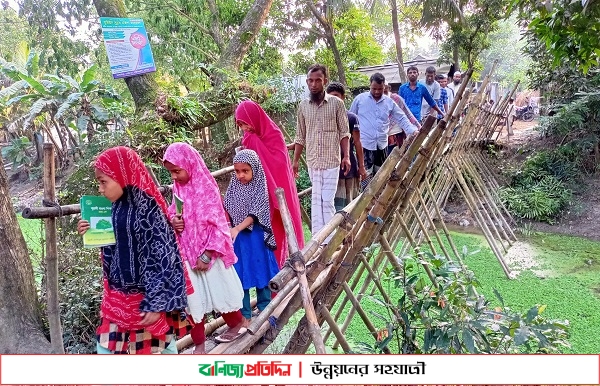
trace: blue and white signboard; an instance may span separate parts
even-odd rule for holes
[[[113,18],[101,17],[100,20],[106,49],[112,74],[115,79],[128,77],[156,71],[155,65],[149,41],[143,20],[139,18]]]

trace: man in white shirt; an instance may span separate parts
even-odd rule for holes
[[[428,66],[425,72],[425,82],[421,82],[428,90],[430,94],[434,100],[436,104],[438,104],[440,97],[441,92],[439,82],[435,81],[436,71],[434,66]],[[421,110],[421,120],[424,121],[431,112],[432,108],[426,101],[422,101]]]
[[[449,88],[453,90],[455,94],[458,90],[462,81],[462,75],[460,71],[456,71],[453,75],[453,79],[452,83],[448,85],[448,89]]]

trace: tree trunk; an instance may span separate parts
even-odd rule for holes
[[[460,66],[459,53],[459,49],[458,47],[454,47],[453,50],[453,56],[454,66],[455,71],[460,71]]]
[[[137,113],[141,114],[154,109],[154,104],[158,91],[158,86],[152,73],[125,78],[126,83],[134,101]],[[94,5],[100,17],[127,17],[126,11],[123,0],[93,0]]]
[[[0,338],[0,354],[15,354],[52,353],[50,343],[44,335],[40,309],[35,286],[33,270],[26,243],[19,227],[9,194],[8,181],[4,168],[0,168],[0,241],[3,245],[0,249],[0,263],[2,267],[0,271]]]
[[[345,71],[339,50],[336,43],[335,39],[333,26],[331,22],[325,18],[325,16],[321,14],[311,0],[307,0],[306,3],[315,18],[319,21],[324,32],[326,42],[328,46],[332,51],[336,64],[339,82],[347,86],[347,83],[345,75]]]
[[[253,42],[254,42],[263,24],[269,13],[273,0],[256,0],[251,8],[246,15],[240,26],[227,45],[221,54],[216,64],[217,68],[232,70],[236,72],[239,70],[242,60]]]
[[[344,66],[341,57],[334,35],[332,26],[328,26],[330,27],[326,29],[327,40],[329,46],[332,51],[335,61],[337,69],[338,78],[339,82],[346,86],[348,85],[346,79]]]
[[[391,6],[392,20],[394,36],[395,40],[396,52],[396,57],[398,65],[398,69],[401,83],[405,83],[408,81],[406,73],[404,68],[403,61],[403,51],[401,43],[399,28],[398,17],[397,0],[390,0]]]

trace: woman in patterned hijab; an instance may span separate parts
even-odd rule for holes
[[[252,150],[241,150],[233,159],[235,170],[225,196],[225,207],[230,217],[232,225],[231,235],[234,240],[234,249],[239,261],[234,266],[241,280],[244,291],[242,314],[248,321],[251,317],[250,298],[249,292],[250,288],[256,288],[257,296],[257,307],[260,312],[270,303],[271,293],[268,287],[269,280],[278,273],[279,269],[273,252],[277,247],[271,223],[269,199],[265,174],[257,153]]]

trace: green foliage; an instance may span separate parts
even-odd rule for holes
[[[31,158],[29,154],[28,148],[30,147],[31,143],[27,137],[20,137],[12,139],[8,145],[2,148],[2,158],[8,161],[12,162],[12,169],[15,170],[22,165],[29,165],[31,162]]]
[[[38,77],[39,57],[36,52],[31,52],[25,68],[20,69],[14,64],[3,62],[0,71],[7,76],[16,81],[13,85],[0,91],[0,102],[3,107],[18,105],[26,107],[28,111],[8,127],[22,124],[25,129],[33,127],[35,121],[39,118],[49,126],[73,129],[82,137],[95,129],[94,125],[105,125],[111,117],[104,105],[113,104],[121,98],[113,89],[102,84],[95,79],[97,67],[93,65],[88,68],[75,79],[67,75],[60,75],[48,74]]]
[[[460,22],[450,24],[450,36],[444,40],[441,46],[442,59],[452,62],[454,49],[458,50],[460,57],[466,62],[468,67],[472,67],[476,62],[480,54],[486,49],[490,47],[490,34],[498,28],[498,20],[500,20],[504,13],[504,0],[484,0],[468,2],[469,4],[466,8],[470,12],[465,12]]]
[[[0,57],[4,58],[9,61],[25,61],[26,55],[21,54],[23,50],[27,45],[27,40],[29,32],[29,27],[26,20],[18,16],[17,12],[10,8],[6,8],[4,9],[0,9]]]
[[[575,94],[572,101],[562,104],[556,104],[552,107],[556,114],[543,120],[540,125],[539,129],[545,136],[556,137],[561,137],[566,136],[563,142],[577,141],[579,146],[577,146],[581,156],[592,151],[600,135],[600,92],[596,91],[589,93],[579,93]],[[569,138],[571,141],[564,141]]]
[[[501,198],[507,209],[520,218],[540,221],[551,222],[559,215],[562,209],[572,201],[572,188],[580,176],[580,165],[582,157],[577,148],[573,146],[562,146],[555,150],[541,151],[529,158],[521,165],[519,170],[513,171],[510,186],[501,188],[499,192]]]
[[[545,176],[539,181],[532,182],[528,185],[513,187],[502,188],[499,193],[502,201],[509,211],[513,214],[521,218],[547,222],[552,223],[564,207],[571,202],[572,196],[571,190],[567,188],[565,184],[552,176]]]
[[[525,241],[529,244],[526,265],[535,264],[531,269],[524,269],[514,280],[507,280],[483,236],[452,233],[453,240],[459,246],[467,245],[470,250],[481,248],[481,254],[468,256],[465,262],[475,273],[482,285],[479,290],[496,306],[502,306],[493,293],[495,289],[502,294],[505,304],[510,304],[513,309],[529,309],[532,304],[547,304],[544,313],[548,318],[569,320],[569,342],[572,347],[563,349],[562,353],[579,354],[594,354],[600,352],[600,340],[595,338],[600,332],[600,260],[600,242],[574,237],[561,235],[537,233]]]
[[[569,345],[566,340],[568,322],[547,319],[541,315],[546,309],[546,305],[536,305],[523,312],[515,312],[505,305],[499,293],[495,290],[495,294],[503,307],[494,307],[477,289],[480,285],[472,271],[467,270],[441,256],[435,256],[427,252],[402,257],[397,260],[403,270],[399,273],[389,268],[384,271],[384,280],[390,290],[395,287],[403,290],[400,299],[394,304],[387,304],[376,297],[369,298],[388,310],[388,315],[373,314],[386,325],[387,333],[382,335],[375,345],[366,345],[371,352],[379,352],[396,339],[400,353],[406,354],[453,353],[491,354],[500,353],[554,353]],[[437,287],[431,284],[423,268],[423,264],[429,266],[438,283]],[[464,247],[463,260],[469,255]]]
[[[72,1],[68,0],[20,0],[19,5],[19,16],[28,21],[30,33],[27,37],[27,43],[40,54],[40,66],[44,72],[55,73],[59,71],[71,74],[79,72],[82,68],[87,66],[86,59],[92,50],[90,41],[99,41],[99,29],[93,31],[91,23],[89,28],[90,32],[85,37],[81,37],[83,20],[88,21],[95,17],[91,0]]]
[[[511,6],[520,10],[520,17],[527,26],[529,34],[542,43],[552,58],[551,63],[554,68],[565,65],[571,68],[579,70],[586,74],[590,69],[600,67],[600,8],[596,2],[590,1],[585,9],[582,1],[560,0],[543,3],[532,0],[511,0]]]
[[[347,70],[352,70],[362,66],[380,64],[384,58],[384,54],[382,49],[375,39],[373,29],[370,23],[364,22],[371,19],[369,15],[366,11],[353,6],[334,19],[333,25],[335,32],[334,36],[340,53],[341,60]],[[330,71],[330,79],[337,79],[338,76],[334,58],[330,49],[322,47],[315,51],[315,57],[316,61],[327,65]]]
[[[83,152],[83,156],[75,162],[74,169],[70,176],[61,184],[60,189],[57,194],[61,205],[73,204],[78,203],[81,196],[86,195],[98,195],[98,185],[94,175],[94,171],[91,166],[96,157],[104,150],[111,147],[125,144],[124,134],[120,132],[115,132],[101,131],[96,134],[96,140],[87,144],[82,148]]]
[[[495,60],[499,61],[494,72],[491,75],[493,80],[497,81],[504,87],[508,88],[514,86],[518,80],[521,82],[521,88],[527,85],[527,71],[532,63],[531,57],[522,51],[527,42],[522,36],[515,15],[509,18],[498,22],[498,28],[490,33],[489,40],[491,45],[481,53],[478,60],[485,64],[483,76],[488,75]]]
[[[283,56],[278,48],[282,45],[277,36],[268,28],[263,27],[242,62],[240,71],[247,74],[249,80],[253,83],[262,79],[275,77],[282,73],[283,63]]]
[[[509,187],[501,189],[500,196],[509,210],[520,218],[551,222],[559,215],[562,209],[572,201],[572,191],[580,188],[578,183],[585,174],[595,172],[599,162],[598,147],[600,135],[600,92],[576,94],[575,99],[556,108],[556,115],[542,119],[538,129],[550,140],[562,142],[555,150],[540,151],[525,161],[516,172],[512,173],[512,180]]]
[[[100,307],[102,296],[102,269],[98,249],[87,249],[83,248],[81,236],[76,233],[76,220],[61,220],[62,226],[59,232],[59,288],[61,319],[63,330],[63,339],[66,353],[94,354],[96,350],[96,338],[95,331],[100,322]]]

